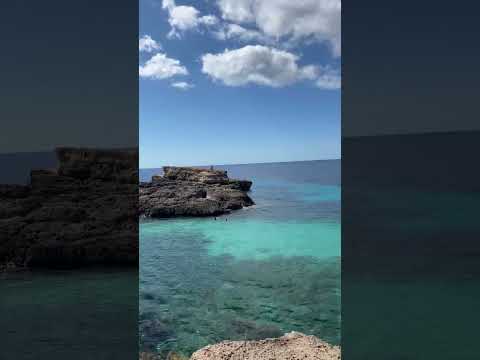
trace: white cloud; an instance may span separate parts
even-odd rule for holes
[[[271,39],[260,32],[256,30],[247,29],[237,24],[227,24],[214,33],[215,37],[220,40],[235,39],[245,42],[250,42],[254,41],[262,43],[271,43]]]
[[[339,72],[328,67],[324,67],[326,68],[321,69],[320,74],[318,78],[315,83],[317,87],[328,90],[335,90],[341,88],[341,76]]]
[[[213,15],[207,15],[199,18],[199,22],[202,24],[210,26],[216,25],[219,21],[217,17]]]
[[[161,6],[169,12],[169,18],[168,20],[171,27],[171,30],[168,35],[170,37],[180,37],[182,32],[195,29],[201,25],[210,26],[216,25],[218,23],[218,19],[213,15],[200,16],[200,12],[195,7],[189,6],[176,6],[175,0],[163,0],[163,5]]]
[[[253,1],[249,0],[218,0],[218,4],[222,13],[222,17],[227,20],[242,23],[247,22],[251,22],[255,20],[253,12]]]
[[[314,39],[321,42],[327,42],[330,46],[334,56],[340,56],[341,50],[341,0],[304,0],[300,1],[286,0],[217,0],[223,18],[240,24],[247,23],[255,24],[264,35],[277,39],[284,38],[294,41],[305,39]]]
[[[299,57],[296,55],[285,51],[260,45],[254,46],[249,45],[242,48],[234,50],[226,50],[222,53],[216,54],[206,54],[202,56],[202,72],[208,75],[215,80],[220,81],[229,86],[243,86],[249,84],[255,84],[273,87],[281,87],[289,85],[302,80],[315,80],[318,76],[318,71],[317,67],[311,65],[302,67],[297,64]]]
[[[169,22],[172,27],[173,28],[184,31],[195,27],[198,25],[199,11],[193,7],[187,6],[175,6],[170,11],[170,15]]]
[[[165,9],[169,9],[169,10],[175,7],[176,6],[175,1],[176,0],[163,0],[162,5],[163,8]]]
[[[144,64],[139,66],[139,76],[143,78],[156,79],[158,80],[170,78],[179,75],[188,75],[188,70],[181,64],[179,60],[173,59],[166,56],[166,54],[161,53],[157,53]]]
[[[194,85],[186,82],[175,82],[171,84],[171,86],[182,90],[188,90],[194,87]]]
[[[158,42],[153,39],[152,39],[150,35],[143,35],[139,40],[139,51],[142,52],[152,52],[156,50],[161,50],[161,46]]]

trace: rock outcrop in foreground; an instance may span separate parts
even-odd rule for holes
[[[211,345],[201,349],[196,352],[191,356],[190,360],[221,360],[225,359],[236,360],[269,360],[273,359],[278,360],[337,360],[341,358],[341,352],[339,346],[333,346],[320,340],[314,336],[309,336],[296,332],[291,332],[279,338],[254,341],[225,341],[215,345]]]
[[[14,185],[0,185],[0,269],[44,267],[50,268],[63,267],[73,267],[96,264],[129,265],[138,266],[138,152],[134,150],[110,150],[59,148],[56,152],[59,165],[57,169],[32,171],[30,184],[26,186]]]
[[[153,176],[151,182],[140,183],[139,211],[141,215],[154,218],[187,217],[195,217],[214,216],[228,213],[232,210],[240,209],[254,204],[253,200],[247,194],[252,185],[252,181],[229,179],[226,171],[201,169],[186,167],[164,167],[164,176]]]

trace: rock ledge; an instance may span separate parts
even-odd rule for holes
[[[163,167],[164,176],[153,176],[151,182],[140,183],[140,189],[139,206],[140,214],[146,217],[156,218],[217,216],[235,210],[254,205],[253,200],[247,194],[252,185],[252,181],[230,179],[225,171],[221,170],[205,169],[186,167]]]
[[[219,360],[223,359],[238,360],[298,360],[302,359],[315,360],[336,360],[341,359],[341,352],[339,346],[333,346],[321,340],[314,336],[309,336],[296,332],[291,332],[279,338],[254,341],[225,341],[215,345],[210,345],[197,351],[191,356],[190,360]]]

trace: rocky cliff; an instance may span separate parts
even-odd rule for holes
[[[54,169],[32,170],[30,184],[26,186],[12,185],[0,185],[0,267],[7,268],[30,267],[73,267],[97,264],[138,265],[138,152],[134,150],[107,150],[72,148],[57,148],[58,167]]]
[[[143,216],[155,218],[164,218],[184,216],[196,217],[220,215],[255,204],[247,193],[252,185],[252,181],[230,179],[226,171],[201,169],[186,167],[164,167],[164,176],[152,176],[152,182],[140,183],[139,211]]]
[[[190,360],[223,360],[227,359],[232,360],[337,360],[341,359],[341,351],[340,347],[331,345],[314,336],[308,336],[298,332],[292,332],[278,338],[270,338],[262,340],[246,341],[224,341],[214,345],[209,345],[195,352],[189,359]],[[141,360],[189,360],[188,359],[172,352],[165,357],[156,354],[148,353],[141,353],[138,358]]]
[[[315,360],[337,360],[341,358],[340,348],[329,344],[313,336],[309,336],[296,332],[292,332],[279,338],[254,341],[225,341],[215,345],[211,345],[199,350],[192,355],[190,360],[219,360],[223,359],[240,360],[268,360],[272,359],[279,360],[298,360],[302,359]]]

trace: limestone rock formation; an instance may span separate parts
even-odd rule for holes
[[[153,176],[151,182],[140,183],[139,209],[141,214],[147,217],[158,218],[164,218],[184,216],[195,217],[223,215],[233,210],[237,210],[254,204],[253,200],[247,194],[252,185],[252,181],[229,179],[226,171],[201,169],[186,167],[164,167],[164,176]]]
[[[58,148],[56,152],[59,165],[57,169],[32,170],[30,184],[26,186],[14,185],[0,185],[0,268],[43,267],[51,268],[62,267],[73,267],[97,264],[138,265],[138,152],[134,150],[107,150],[72,148]]]
[[[190,360],[219,360],[223,359],[238,360],[269,360],[273,359],[278,360],[337,360],[341,358],[341,352],[339,347],[331,345],[322,341],[314,336],[309,336],[296,332],[292,332],[279,338],[261,340],[257,341],[225,341],[214,345],[210,345],[197,351],[191,356]]]

